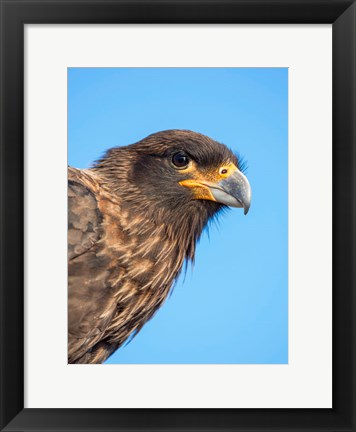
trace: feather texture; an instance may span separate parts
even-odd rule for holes
[[[226,147],[202,135],[187,131],[166,131],[149,137],[134,145],[112,149],[90,169],[84,170],[69,168],[68,175],[68,363],[101,363],[127,340],[138,332],[164,302],[186,259],[194,260],[196,243],[208,221],[224,207],[217,202],[192,199],[191,191],[178,185],[178,180],[182,174],[172,168],[169,162],[172,152],[183,149],[204,169],[229,161],[237,163],[236,158]]]

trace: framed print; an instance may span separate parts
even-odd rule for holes
[[[1,1],[2,28],[1,195],[1,276],[1,430],[250,430],[355,430],[355,322],[354,267],[355,7],[354,1],[288,2],[137,2],[61,1]]]
[[[26,402],[31,407],[53,407],[200,408],[327,408],[331,406],[331,212],[329,193],[331,186],[331,27],[303,28],[207,26],[193,27],[126,26],[53,28],[49,29],[28,25],[26,29],[28,92],[25,97],[28,116],[28,157],[25,168],[29,175],[27,193],[32,205],[28,210],[29,223],[37,228],[27,233],[28,298],[25,311],[28,320]],[[150,253],[157,253],[157,269],[163,264],[169,276],[169,257],[160,251],[172,248],[172,239],[163,237],[155,249],[156,230],[145,240],[137,241],[133,228],[153,221],[156,215],[146,216],[141,223],[133,223],[138,216],[129,212],[153,199],[156,182],[170,173],[178,187],[165,194],[166,187],[161,183],[153,206],[168,219],[166,199],[178,192],[193,170],[217,171],[216,161],[205,167],[193,150],[208,145],[221,150],[215,137],[235,151],[243,171],[241,153],[248,159],[249,171],[244,171],[246,190],[254,190],[250,209],[233,208],[220,216],[219,229],[212,224],[208,237],[204,231],[196,245],[195,265],[179,278],[173,292],[139,332],[108,356],[95,346],[88,352],[72,322],[78,304],[77,291],[72,284],[101,267],[86,262],[87,254],[81,250],[68,266],[68,279],[50,287],[51,299],[58,307],[39,312],[36,308],[48,294],[45,283],[59,267],[67,268],[66,255],[49,255],[40,263],[32,246],[40,242],[46,250],[54,240],[58,252],[66,249],[67,227],[60,220],[66,218],[66,191],[61,181],[65,173],[53,175],[54,165],[36,169],[36,162],[47,149],[47,138],[55,126],[67,122],[68,128],[58,128],[51,153],[61,170],[67,167],[67,150],[62,144],[68,131],[68,157],[74,226],[69,228],[68,242],[76,248],[78,217],[87,220],[90,205],[81,216],[77,193],[78,176],[91,177],[90,161],[110,147],[122,152],[141,147],[149,150],[150,161],[132,162],[127,190],[147,184],[152,175],[152,191],[139,193],[139,203],[132,204],[131,193],[127,196],[130,230],[122,246],[129,254],[128,245],[134,242],[138,268],[150,267]],[[60,181],[47,183],[47,204],[59,218],[51,238],[47,236],[54,222],[54,215],[47,223],[37,215],[41,199],[31,182],[37,172],[42,176],[48,167],[48,175]],[[96,387],[103,380],[112,381],[119,378],[123,397],[108,391],[98,399],[87,390],[85,382]],[[55,354],[49,367],[58,371],[51,381],[45,378],[51,373],[41,361],[42,341],[35,336],[40,333],[47,341],[46,349]],[[193,200],[186,201],[182,200],[183,214],[173,210],[171,231],[177,217],[184,228]],[[177,151],[188,154],[194,166],[177,170],[172,161]],[[90,46],[106,47],[106,53],[100,48],[100,61],[93,62],[93,47],[88,56],[76,42],[78,36]],[[161,60],[160,51],[167,52],[166,45],[156,52],[148,47],[158,46],[164,36],[172,52]],[[318,308],[319,343],[315,344],[314,314],[307,314]],[[110,41],[131,40],[130,50],[110,45]],[[74,49],[76,66],[67,69],[66,56]],[[200,40],[211,48],[195,60]],[[109,145],[110,139],[135,143],[132,147]],[[228,63],[232,49],[238,59],[230,68],[218,67]],[[60,388],[69,381],[75,390],[68,395]],[[130,306],[142,305],[145,311],[146,300],[135,297]],[[65,336],[68,303],[68,361],[64,356],[67,350]],[[144,272],[126,283],[141,285]],[[305,195],[311,184],[319,191],[317,201],[312,193]],[[55,402],[48,396],[53,385],[58,389]],[[308,280],[298,281],[299,269],[308,273]],[[249,47],[235,45],[235,40],[250,40]],[[164,141],[173,143],[162,151],[157,148]],[[50,328],[43,329],[43,319],[54,322]],[[140,181],[141,171],[156,162]],[[260,387],[259,398],[248,389]],[[172,385],[176,390],[169,398],[165,397]],[[300,165],[308,172],[308,176],[300,176]],[[48,52],[44,62],[40,62],[41,52]],[[320,49],[320,56],[313,58],[316,46]],[[295,113],[287,123],[287,111]],[[119,130],[126,130],[129,136],[120,136]],[[317,105],[319,110],[318,120],[313,115]],[[68,282],[68,301],[63,288]],[[308,82],[297,78],[309,74]],[[95,256],[105,257],[107,248]],[[134,67],[138,61],[149,67]],[[180,242],[187,236],[180,230]],[[140,395],[131,390],[142,387]],[[85,300],[78,303],[82,312]],[[158,297],[152,297],[154,309]],[[311,215],[304,208],[314,208]],[[103,69],[102,64],[116,66]],[[77,156],[84,157],[84,166]]]

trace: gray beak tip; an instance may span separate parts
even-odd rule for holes
[[[247,179],[244,174],[240,171],[235,171],[231,176],[226,179],[222,180],[219,184],[221,188],[225,193],[216,193],[219,191],[214,191],[216,200],[226,205],[229,205],[235,207],[239,207],[244,209],[244,216],[249,212],[251,201],[251,188],[249,183]]]

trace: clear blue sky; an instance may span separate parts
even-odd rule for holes
[[[232,209],[211,227],[209,235],[205,234],[198,245],[195,266],[179,279],[171,296],[154,317],[131,342],[111,356],[106,363],[226,363],[255,364],[288,363],[288,69],[282,68],[69,68],[68,73],[68,156],[70,165],[81,168],[89,167],[109,147],[131,144],[154,132],[169,129],[188,129],[208,135],[242,154],[248,161],[247,175],[252,188],[252,202],[250,211],[246,217],[241,209]]]

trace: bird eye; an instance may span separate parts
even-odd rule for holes
[[[172,158],[172,162],[175,167],[179,169],[182,169],[188,166],[189,162],[189,158],[188,157],[185,153],[181,152],[177,152],[179,153],[174,154]]]

